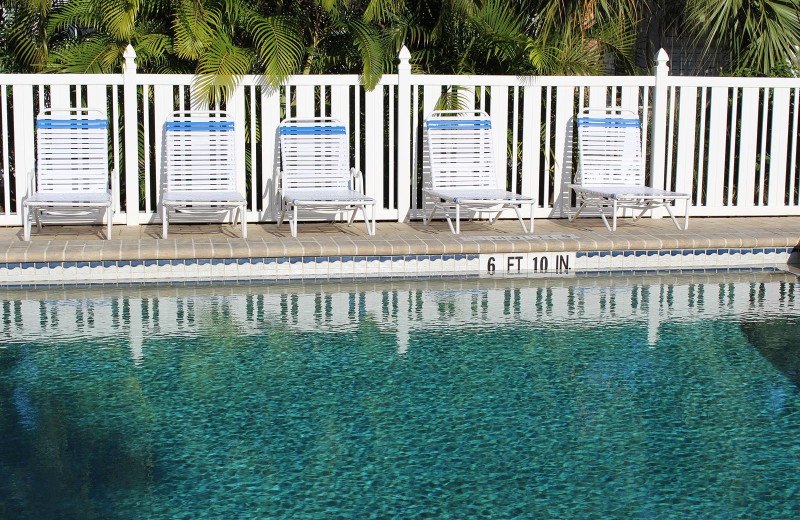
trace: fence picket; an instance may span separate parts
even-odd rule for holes
[[[751,213],[754,206],[757,155],[758,117],[759,107],[758,103],[759,89],[747,87],[742,89],[741,116],[741,131],[739,141],[739,163],[737,189],[737,206]]]
[[[535,86],[526,86],[523,91],[522,136],[522,164],[521,168],[522,182],[522,194],[536,198],[538,202],[537,206],[541,205],[539,198],[539,175],[541,143],[540,129],[541,125],[541,87]]]
[[[767,205],[774,207],[785,206],[786,177],[788,148],[789,120],[790,96],[790,88],[775,88],[773,92],[772,109],[771,143],[770,154],[768,196]]]
[[[263,210],[258,220],[277,220],[280,212],[280,202],[277,195],[277,190],[279,179],[277,171],[279,167],[279,143],[276,129],[281,121],[280,112],[280,91],[276,88],[262,88],[261,97],[262,117],[261,121],[262,143],[262,200]]]
[[[571,198],[568,187],[573,169],[572,158],[572,134],[574,111],[574,87],[558,87],[556,91],[555,138],[555,148],[553,152],[555,159],[555,165],[553,179],[552,211],[551,216],[565,216],[566,206]]]
[[[723,182],[725,174],[725,159],[727,130],[728,89],[724,87],[711,87],[711,107],[709,125],[708,160],[707,207],[719,208],[723,206]]]
[[[34,169],[35,165],[34,142],[34,105],[33,92],[30,85],[14,85],[13,90],[14,153],[15,167],[15,179],[17,202],[16,208],[17,214],[21,215],[21,203],[23,199],[34,185]]]
[[[675,191],[683,193],[691,193],[693,176],[695,169],[695,136],[697,119],[693,116],[697,111],[697,87],[680,87],[679,96],[679,105],[677,151],[674,176],[676,180]],[[692,114],[690,117],[685,114]]]

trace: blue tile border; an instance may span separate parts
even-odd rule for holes
[[[162,284],[213,283],[233,280],[281,282],[287,280],[308,281],[333,280],[357,280],[383,278],[395,279],[451,276],[466,277],[479,275],[480,254],[453,254],[449,254],[281,257],[258,257],[248,258],[96,261],[14,262],[0,263],[0,287],[22,287],[136,284]],[[778,266],[769,262],[778,260],[765,255],[800,255],[800,247],[726,248],[580,251],[573,254],[576,262],[569,274],[591,275],[604,274],[753,271],[780,270]],[[722,265],[713,266],[693,265],[678,266],[681,257],[712,257]],[[172,272],[197,276],[202,265],[209,269],[217,268],[215,273],[204,272],[210,279],[173,279],[169,277]],[[49,278],[46,270],[62,269],[60,282]],[[144,276],[144,271],[131,272],[137,267],[156,268],[154,272],[148,271],[147,280],[137,278]],[[752,263],[764,262],[765,265],[740,265],[744,256]],[[658,260],[655,266],[650,259],[644,265],[641,261],[655,256]],[[92,280],[84,279],[90,271],[81,271],[85,268],[92,269]],[[725,265],[726,258],[732,261],[735,255],[739,257],[734,264]],[[638,260],[641,265],[637,267],[630,265],[630,259]],[[113,274],[105,280],[103,270]],[[300,270],[290,267],[297,264],[304,267]],[[188,266],[198,266],[192,270],[180,269]],[[63,270],[70,270],[71,277],[67,277]],[[250,267],[245,271],[239,271],[240,266]],[[123,271],[118,268],[131,268]]]

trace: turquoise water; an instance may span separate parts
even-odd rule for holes
[[[172,289],[50,295],[34,293],[3,299],[0,359],[0,518],[644,518],[795,518],[800,512],[800,340],[800,293],[794,280],[770,276],[757,281],[680,279],[619,282],[613,288],[583,279],[561,285],[532,281],[492,284],[438,284],[264,288]]]

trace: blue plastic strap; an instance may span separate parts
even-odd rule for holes
[[[640,121],[637,119],[615,118],[604,118],[578,117],[578,126],[591,127],[631,127],[640,128]]]
[[[280,135],[346,135],[346,130],[344,126],[281,126],[279,130]]]
[[[437,120],[428,120],[427,125],[429,129],[491,129],[491,120]]]
[[[106,129],[108,125],[107,120],[101,119],[38,119],[36,124],[38,129]]]
[[[234,131],[234,123],[231,121],[168,121],[166,124],[166,130],[169,131],[185,130],[192,131]]]

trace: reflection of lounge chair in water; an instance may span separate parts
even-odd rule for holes
[[[452,232],[460,234],[460,213],[462,208],[475,210],[496,212],[490,223],[494,223],[503,210],[514,209],[525,233],[533,232],[535,199],[508,191],[497,186],[497,177],[494,160],[491,120],[486,113],[479,111],[434,111],[425,121],[430,163],[430,186],[424,189],[423,218],[426,225],[433,217],[437,209],[442,209]],[[522,205],[530,205],[530,230],[526,226],[520,211]],[[455,228],[451,220],[450,208],[455,211]],[[426,210],[429,202],[432,206],[429,215]]]
[[[688,227],[689,195],[645,186],[644,164],[641,153],[641,124],[639,118],[632,112],[618,109],[604,110],[589,109],[578,116],[578,130],[579,164],[578,179],[570,187],[576,194],[579,207],[575,214],[568,217],[572,221],[587,207],[596,207],[607,228],[611,231],[616,230],[617,210],[621,208],[634,210],[633,220],[639,219],[645,212],[657,207],[664,207],[677,228],[682,229],[673,213],[671,206],[676,199],[686,199],[686,211],[683,229]],[[606,212],[610,208],[612,224],[608,222]]]

